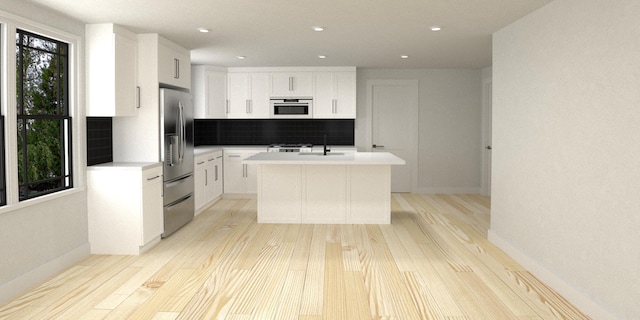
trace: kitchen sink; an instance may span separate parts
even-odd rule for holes
[[[336,152],[328,152],[326,153],[328,154],[324,155],[323,152],[300,152],[299,155],[304,155],[323,156],[331,156],[344,155],[344,153]]]

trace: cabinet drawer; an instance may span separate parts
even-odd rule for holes
[[[147,169],[142,172],[142,184],[143,188],[144,186],[156,183],[161,183],[163,179],[162,178],[163,174],[162,173],[162,166],[158,166],[153,168]]]

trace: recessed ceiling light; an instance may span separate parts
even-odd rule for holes
[[[442,27],[438,26],[433,26],[429,29],[431,29],[431,31],[441,31],[442,29]]]
[[[323,59],[324,59],[328,56],[324,55],[319,55],[318,58]]]
[[[319,26],[315,26],[311,28],[314,29],[312,30],[319,32],[324,31],[324,27]]]
[[[241,59],[246,59],[246,56],[237,56],[237,58],[243,60]]]
[[[407,55],[402,55],[400,56],[402,59],[406,59],[410,57]]]
[[[206,28],[202,27],[197,28],[198,31],[202,33],[208,33],[210,30]]]

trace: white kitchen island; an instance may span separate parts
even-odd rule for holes
[[[242,163],[257,166],[257,223],[296,223],[319,224],[390,224],[390,199],[391,165],[404,165],[405,161],[390,153],[383,152],[329,153],[325,156],[321,153],[262,152],[245,159]]]

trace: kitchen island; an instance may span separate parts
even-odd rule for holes
[[[257,165],[257,223],[297,223],[320,224],[390,224],[390,199],[391,165],[404,165],[405,161],[390,153],[382,152],[329,153],[324,156],[322,152],[312,153],[262,152],[243,160],[244,164]]]

